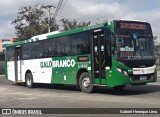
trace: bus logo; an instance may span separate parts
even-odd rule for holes
[[[2,109],[2,114],[11,114],[11,109]]]
[[[75,66],[75,62],[74,59],[70,59],[72,60],[62,60],[48,61],[40,62],[40,67],[43,68],[54,68],[67,67],[74,67]]]

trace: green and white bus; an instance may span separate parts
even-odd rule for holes
[[[92,92],[94,86],[101,86],[112,87],[116,89],[121,89],[128,85],[143,85],[152,82],[156,82],[157,78],[156,71],[154,49],[153,37],[151,27],[149,23],[140,21],[116,20],[112,21],[68,31],[64,32],[55,32],[36,36],[28,40],[23,41],[14,43],[7,46],[6,49],[5,65],[6,73],[6,78],[17,83],[25,83],[27,87],[33,87],[35,83],[63,84],[71,84],[79,86],[82,91],[86,93]]]

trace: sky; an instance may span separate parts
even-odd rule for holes
[[[64,0],[64,3],[61,10],[56,18],[58,24],[62,18],[75,19],[79,21],[91,21],[93,25],[95,22],[99,23],[105,21],[124,19],[129,20],[139,20],[149,22],[151,25],[153,33],[154,36],[158,36],[158,40],[160,43],[160,0]],[[22,6],[33,6],[38,4],[43,5],[52,5],[57,6],[59,0],[0,0],[0,39],[7,39],[9,38],[16,37],[14,26],[11,23],[17,16],[18,9]],[[52,9],[53,14],[55,10],[56,9]]]

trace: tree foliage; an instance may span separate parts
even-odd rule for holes
[[[50,24],[48,20],[48,15],[45,10],[43,5],[36,5],[32,7],[30,6],[23,6],[19,8],[19,12],[17,14],[17,18],[13,20],[12,24],[15,25],[16,34],[17,36],[17,40],[14,41],[20,41],[29,39],[34,36],[46,33],[48,33],[48,29],[49,25],[50,27],[51,32],[59,29],[59,26],[56,21],[55,18],[51,17],[50,20]],[[74,19],[75,20],[71,20],[63,18],[61,21],[62,25],[62,31],[65,31],[77,28],[84,27],[90,25],[90,21],[88,22],[82,22],[84,21],[79,22]]]
[[[48,17],[46,16],[45,9],[42,8],[42,6],[35,5],[34,7],[29,6],[29,7],[24,6],[20,7],[17,18],[11,23],[16,26],[15,27],[15,28],[18,40],[15,41],[17,41],[29,39],[34,36],[37,35],[43,34],[48,32]],[[54,18],[51,18],[50,21],[51,31],[54,31],[59,29],[59,27],[56,23]]]
[[[78,21],[74,19],[75,20],[71,20],[63,18],[61,21],[62,21],[63,27],[63,31],[72,30],[72,29],[84,27],[90,25],[90,21],[86,22],[83,21],[79,22]]]

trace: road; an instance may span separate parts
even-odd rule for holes
[[[89,94],[87,94],[77,90],[75,86],[64,86],[60,88],[56,88],[49,84],[37,85],[37,87],[31,89],[24,86],[14,84],[13,82],[6,80],[4,75],[0,75],[0,108],[159,108],[160,106],[160,80],[156,83],[151,83],[147,85],[141,86],[127,86],[124,90],[120,91],[116,91],[112,89],[106,88],[100,87],[102,88],[97,88],[93,93]]]

